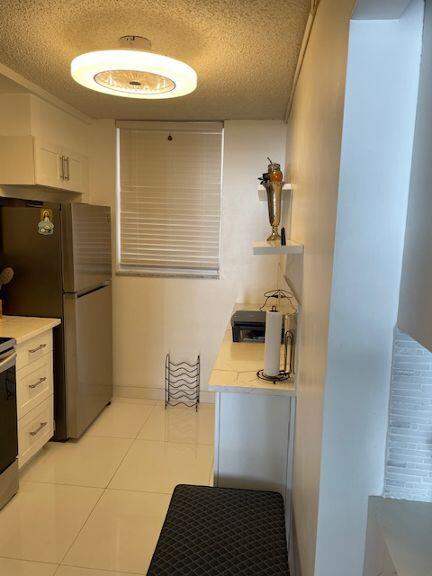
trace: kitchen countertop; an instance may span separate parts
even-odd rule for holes
[[[430,576],[432,563],[432,502],[409,501],[390,499],[379,497],[372,497],[369,499],[370,509],[382,531],[390,557],[399,576]]]
[[[16,316],[3,316],[0,320],[0,337],[7,337],[14,338],[18,345],[44,332],[53,328],[61,323],[61,319],[49,318],[28,317]]]
[[[236,343],[232,341],[232,335],[231,324],[229,323],[222,342],[208,385],[209,390],[215,392],[248,393],[275,395],[295,395],[295,383],[291,380],[285,383],[279,383],[275,384],[259,379],[256,374],[264,365],[264,351],[265,345],[261,343]],[[258,310],[260,305],[250,304],[236,304],[234,310],[244,309],[251,310]]]

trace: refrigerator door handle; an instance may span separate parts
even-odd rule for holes
[[[106,288],[110,286],[112,284],[108,281],[93,287],[92,287],[73,294],[76,298],[81,298],[92,293]]]

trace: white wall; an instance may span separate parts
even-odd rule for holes
[[[432,324],[431,320],[432,304],[432,275],[431,260],[432,238],[431,220],[432,206],[432,164],[431,159],[432,135],[432,1],[427,0],[426,4],[425,25],[417,117],[408,213],[398,324],[400,329],[408,334],[432,351]]]
[[[357,0],[357,4],[353,16],[354,19],[367,20],[378,19],[376,20],[389,19],[399,19],[407,8],[411,1],[412,0]]]
[[[323,398],[327,356],[328,321],[332,271],[344,99],[349,20],[354,3],[343,0],[321,0],[317,13],[294,99],[289,125],[288,163],[291,169],[293,186],[292,238],[305,244],[303,271],[301,259],[291,258],[288,275],[295,281],[297,292],[302,303],[302,322],[299,354],[300,360],[295,438],[293,493],[293,510],[294,530],[302,576],[312,576],[314,572],[320,474]]]
[[[362,572],[368,495],[382,491],[393,328],[396,318],[417,91],[418,67],[421,44],[422,2],[417,0],[401,21],[349,21],[354,2],[321,0],[296,93],[290,121],[288,153],[292,165],[293,183],[292,237],[305,243],[304,259],[288,258],[286,270],[302,300],[302,319],[295,444],[293,501],[295,536],[301,576],[359,576]]]
[[[224,133],[224,154],[221,237],[221,280],[159,278],[116,276],[114,280],[114,378],[116,394],[134,397],[161,397],[164,380],[164,357],[169,350],[177,358],[192,358],[200,351],[202,356],[202,384],[204,389],[234,304],[243,301],[262,301],[262,293],[276,285],[277,258],[252,256],[252,241],[266,238],[269,232],[266,204],[258,202],[257,189],[257,178],[267,167],[266,157],[283,162],[285,157],[286,127],[281,121],[226,121]],[[115,205],[115,171],[114,160],[115,142],[114,125],[112,121],[95,122],[92,146],[90,181],[92,202]]]
[[[368,496],[383,493],[386,432],[394,327],[396,323],[417,98],[423,15],[423,2],[415,0],[400,21],[355,21],[351,24],[334,260],[328,350],[328,362],[325,389],[319,514],[315,574],[319,576],[358,576],[362,575],[367,516]]]

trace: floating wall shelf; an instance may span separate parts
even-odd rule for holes
[[[303,254],[304,248],[303,244],[297,243],[291,240],[287,240],[285,245],[283,246],[279,244],[271,244],[265,241],[259,241],[253,243],[253,255],[270,255],[293,254]]]
[[[266,190],[262,185],[258,187],[258,196],[260,201],[267,201],[267,195]],[[292,190],[292,185],[289,183],[285,183],[282,190],[282,199],[286,196],[288,192]]]

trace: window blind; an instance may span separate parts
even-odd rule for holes
[[[219,266],[220,212],[222,147],[222,123],[118,123],[119,147],[119,259],[120,271],[135,273],[143,272],[152,273],[209,276],[218,276]]]

